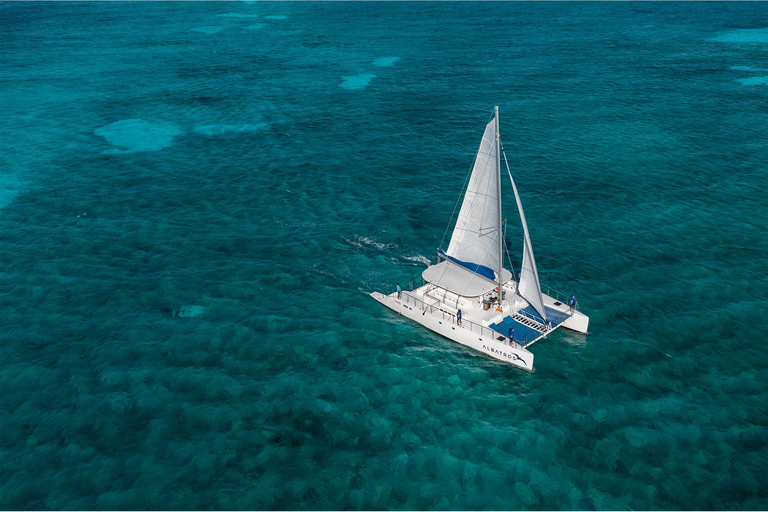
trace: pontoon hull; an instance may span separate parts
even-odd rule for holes
[[[503,344],[490,336],[470,331],[456,324],[452,316],[446,312],[442,317],[423,312],[419,307],[413,304],[407,304],[393,295],[384,295],[378,292],[372,292],[370,296],[396,312],[447,338],[501,361],[508,363],[528,371],[532,371],[534,355],[527,350]]]
[[[587,334],[587,331],[590,318],[576,310],[569,318],[562,323],[562,327],[563,327],[579,332],[583,334]]]

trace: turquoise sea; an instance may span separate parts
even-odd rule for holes
[[[288,3],[240,2],[10,3],[0,6],[0,509],[767,509],[768,503],[768,3]],[[501,135],[521,194],[542,281],[576,297],[591,321],[588,336],[560,330],[534,346],[536,372],[528,374],[426,331],[367,297],[418,277],[438,248],[495,104],[500,105]],[[512,191],[504,189],[510,252],[518,265],[523,241]]]

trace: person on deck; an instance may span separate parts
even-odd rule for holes
[[[401,288],[398,282],[397,285],[397,298],[400,299],[401,297]]]
[[[509,330],[509,334],[508,336],[511,342],[512,342],[516,341],[514,335],[514,328],[510,328]]]
[[[462,316],[462,312],[461,309],[458,309],[456,317],[457,319],[457,325],[461,325]]]
[[[575,310],[577,302],[578,302],[576,298],[575,299],[575,294],[572,294],[571,298],[569,299],[570,311],[573,312]]]

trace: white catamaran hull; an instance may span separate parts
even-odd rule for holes
[[[526,349],[561,326],[583,333],[587,333],[589,318],[575,310],[575,297],[563,300],[564,294],[555,291],[557,299],[542,292],[530,237],[520,197],[505,155],[504,160],[517,205],[523,232],[523,255],[519,275],[512,281],[513,273],[504,268],[504,244],[501,183],[501,156],[503,152],[499,132],[499,109],[496,105],[493,117],[486,125],[464,193],[464,197],[447,250],[438,249],[438,262],[422,271],[423,285],[408,292],[399,292],[387,295],[377,292],[369,294],[380,303],[441,335],[501,361],[532,371],[534,355]]]
[[[562,328],[563,327],[579,332],[586,335],[588,331],[589,317],[576,310],[576,312],[566,320],[562,324]]]
[[[378,292],[374,292],[369,295],[391,309],[402,315],[447,338],[497,359],[532,372],[534,355],[527,350],[501,343],[494,338],[500,335],[489,329],[479,329],[483,332],[474,332],[466,328],[457,325],[453,316],[446,312],[441,314],[439,309],[431,313],[423,311],[418,305],[397,298],[395,294],[387,295]],[[401,295],[406,298],[407,291]]]

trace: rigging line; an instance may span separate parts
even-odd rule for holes
[[[499,144],[503,155],[510,179],[512,180],[511,170],[510,169],[504,148],[503,144],[499,137]],[[505,243],[505,248],[507,251],[507,256],[510,262],[510,266],[514,277],[514,269],[511,258],[509,254],[508,250]],[[516,293],[519,293],[519,286],[520,282],[516,275],[515,277],[516,287]],[[523,264],[525,260],[525,254],[521,263],[521,276],[523,271]]]
[[[464,196],[465,192],[475,164],[477,157],[477,153],[470,167],[465,178],[465,181],[462,187],[462,191],[459,195],[448,223],[439,247],[442,248],[446,236],[449,229],[455,213],[458,206]]]
[[[516,273],[514,272],[514,268],[513,263],[510,256],[507,244],[506,230],[507,226],[507,221],[505,218],[504,225],[504,248],[510,265],[510,269],[514,280],[517,284],[518,280]]]
[[[474,279],[474,278],[480,274],[473,272],[473,276],[467,284],[465,288],[462,292],[462,295],[467,290]],[[501,281],[503,277],[502,275],[498,275],[499,293],[499,303],[501,303],[501,297],[502,293],[501,288]],[[486,256],[491,249],[491,245],[489,243],[486,247],[481,261],[485,261]],[[495,109],[489,118],[486,126],[495,118],[496,112]],[[501,253],[499,256],[502,261],[502,267],[503,265],[503,256]],[[478,154],[475,156],[475,162],[478,156],[480,152],[478,149]],[[498,194],[502,193],[499,189]],[[482,147],[482,140],[481,142],[481,149]],[[473,169],[474,167],[474,162],[473,163]]]
[[[533,255],[529,237],[527,233],[527,225],[525,220],[521,202],[518,195],[507,159],[506,154],[500,142],[501,149],[504,156],[505,162],[512,185],[514,190],[522,225],[525,238],[523,260],[521,267],[521,279],[526,257],[528,255],[530,267],[527,269],[532,272],[538,286],[537,292],[539,305],[544,309],[541,312],[535,305],[534,308],[546,321],[546,309],[543,304],[543,298],[541,295],[541,287]],[[530,300],[526,299],[528,303],[532,305]],[[519,281],[518,283],[518,294],[519,292]]]
[[[440,244],[440,248],[442,248],[445,238],[449,229],[455,213],[457,207],[463,196],[475,165],[479,152],[479,148],[478,151],[475,155],[473,159],[472,163],[466,176],[465,181],[462,188],[462,191],[459,195],[448,223],[442,239]],[[492,113],[487,122],[486,125],[494,118],[496,112]],[[482,147],[482,138],[480,147]]]

